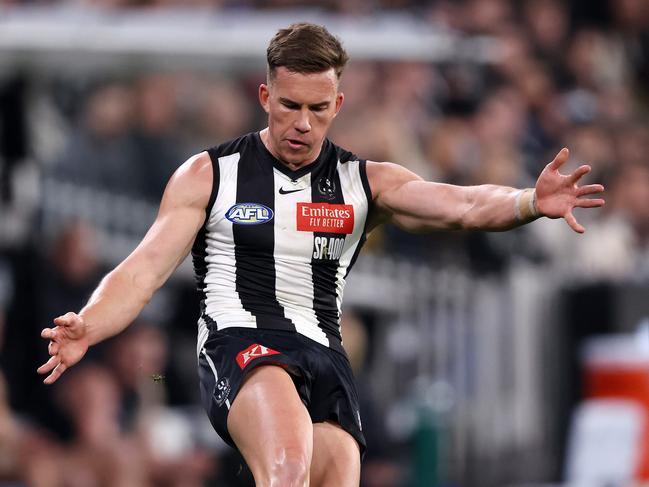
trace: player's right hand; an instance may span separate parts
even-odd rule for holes
[[[48,350],[50,358],[47,362],[37,369],[38,374],[46,374],[51,371],[44,381],[45,384],[52,384],[70,367],[80,361],[87,351],[89,347],[86,330],[86,325],[82,317],[73,312],[69,312],[64,315],[56,318],[53,321],[56,326],[52,328],[45,328],[41,333],[41,337],[49,341]]]

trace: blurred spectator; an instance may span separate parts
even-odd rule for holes
[[[502,87],[485,97],[475,116],[475,130],[481,144],[506,144],[516,148],[524,133],[526,117],[525,106],[518,90],[511,87]]]
[[[513,7],[508,0],[469,0],[464,6],[464,10],[465,24],[461,27],[470,32],[485,34],[496,34],[503,28],[513,23]]]
[[[649,161],[631,160],[620,167],[611,188],[612,196],[619,211],[631,227],[636,250],[635,254],[639,256],[641,260],[635,263],[635,271],[642,274],[646,275],[649,270],[649,203]]]
[[[608,37],[602,32],[597,30],[584,28],[576,32],[572,38],[566,56],[566,65],[572,76],[575,85],[583,89],[594,90],[612,85],[618,85],[628,80],[628,63],[621,44],[615,39]]]
[[[562,49],[568,37],[569,21],[566,3],[556,0],[527,0],[524,5],[524,15],[527,23],[531,28],[531,32],[532,40],[535,46],[540,52],[542,57],[546,59],[553,68],[557,67],[563,54]]]
[[[161,74],[145,75],[136,81],[135,92],[137,124],[134,129],[134,133],[137,158],[135,170],[142,182],[140,191],[136,196],[147,200],[157,205],[168,180],[176,168],[189,156],[178,134],[178,122],[177,82],[174,76]]]
[[[242,85],[235,80],[221,79],[210,80],[190,86],[198,89],[194,96],[195,123],[190,125],[198,132],[191,135],[195,142],[198,138],[198,150],[210,147],[239,135],[255,129],[253,122],[253,105],[244,90]],[[256,93],[253,102],[257,106]]]
[[[7,385],[0,369],[0,481],[15,477],[17,473],[18,453],[17,427],[11,411],[9,405]]]
[[[50,246],[49,255],[34,254],[27,258],[19,255],[14,259],[12,271],[14,279],[15,295],[7,314],[6,348],[2,350],[2,360],[12,392],[12,405],[51,431],[63,436],[67,434],[67,427],[52,404],[51,391],[42,384],[34,369],[34,364],[48,359],[47,348],[30,346],[39,339],[40,331],[65,309],[79,309],[88,297],[93,285],[98,281],[100,269],[97,259],[93,229],[86,224],[77,222],[62,228],[59,235]]]
[[[56,157],[53,163],[48,165],[48,177],[76,185],[112,191],[117,194],[136,196],[142,194],[147,182],[142,180],[140,166],[145,163],[140,159],[133,135],[134,113],[133,109],[134,93],[131,87],[123,83],[107,83],[92,92],[87,100],[84,112],[79,123],[79,129],[74,131],[63,152]]]
[[[649,10],[646,4],[643,0],[609,0],[609,6],[613,16],[617,28],[626,33],[637,33],[649,27]]]
[[[27,485],[31,487],[58,487],[62,486],[60,474],[62,466],[59,446],[44,433],[23,421],[10,410],[7,385],[0,370],[0,483],[7,481],[9,485],[14,485],[12,482],[24,482],[15,485]]]
[[[93,227],[88,223],[81,221],[68,223],[60,229],[60,233],[52,245],[47,265],[43,266],[43,272],[39,284],[39,306],[40,316],[39,323],[45,323],[66,309],[79,309],[84,303],[100,276],[100,266],[97,255],[98,247],[97,236]]]
[[[479,159],[479,142],[470,124],[470,119],[458,116],[447,116],[432,127],[431,132],[426,142],[427,158],[432,167],[434,180],[454,184],[469,184],[468,173],[474,171]]]
[[[615,135],[615,148],[617,153],[617,157],[621,163],[630,163],[636,165],[647,164],[647,156],[649,149],[649,123],[635,122],[630,120],[625,123],[618,126]]]
[[[11,185],[12,173],[16,165],[21,162],[27,155],[29,142],[26,115],[27,89],[27,78],[22,75],[15,75],[6,80],[0,79],[0,206],[9,202],[12,197],[12,189]]]
[[[165,335],[157,326],[139,320],[113,340],[103,356],[109,365],[120,391],[119,423],[123,432],[138,434],[143,442],[149,464],[148,473],[155,485],[181,487],[202,486],[207,477],[214,473],[214,457],[198,445],[189,420],[184,416],[167,407],[166,374],[169,351]]]
[[[147,469],[145,452],[134,435],[122,433],[119,423],[120,399],[119,390],[111,373],[98,365],[86,364],[70,374],[57,390],[62,409],[68,414],[74,430],[74,438],[63,453],[60,465],[60,474],[63,485],[78,486],[88,486],[123,487],[152,485],[147,478]]]
[[[137,427],[136,421],[140,411],[159,406],[165,403],[166,399],[165,386],[165,371],[167,360],[168,350],[166,337],[160,329],[154,325],[142,321],[138,321],[128,327],[125,332],[114,338],[105,354],[105,359],[113,372],[121,390],[122,404],[120,416],[120,424],[127,430],[132,430]]]

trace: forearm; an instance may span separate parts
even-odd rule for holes
[[[467,194],[468,202],[464,213],[461,219],[461,227],[470,230],[505,231],[533,221],[540,216],[536,207],[534,189],[529,188],[522,190],[503,186],[491,185],[481,185],[467,188]]]
[[[86,335],[89,345],[96,344],[123,331],[139,314],[144,307],[150,300],[157,286],[145,278],[129,270],[122,264],[105,276],[84,307],[79,314],[83,319],[86,326]]]
[[[424,181],[413,173],[399,166],[389,163],[368,163],[367,168],[378,221],[390,221],[406,231],[421,233],[439,230],[475,230],[504,231],[535,220],[539,216],[535,202],[535,190],[531,189],[522,190],[498,185],[462,186],[442,183]]]

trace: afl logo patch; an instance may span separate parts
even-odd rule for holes
[[[255,225],[265,223],[273,219],[273,210],[264,205],[256,203],[239,203],[232,206],[226,213],[226,218],[233,223],[245,225]]]

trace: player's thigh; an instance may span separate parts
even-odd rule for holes
[[[273,365],[261,365],[250,372],[235,399],[229,412],[227,422],[228,431],[249,466],[258,485],[264,485],[271,479],[277,480],[277,475],[299,478],[305,471],[308,478],[313,446],[313,426],[309,415],[298,394],[291,377],[283,368]]]
[[[358,487],[360,483],[360,450],[358,444],[354,438],[337,424],[331,422],[313,423],[313,458],[311,464],[311,487]]]

